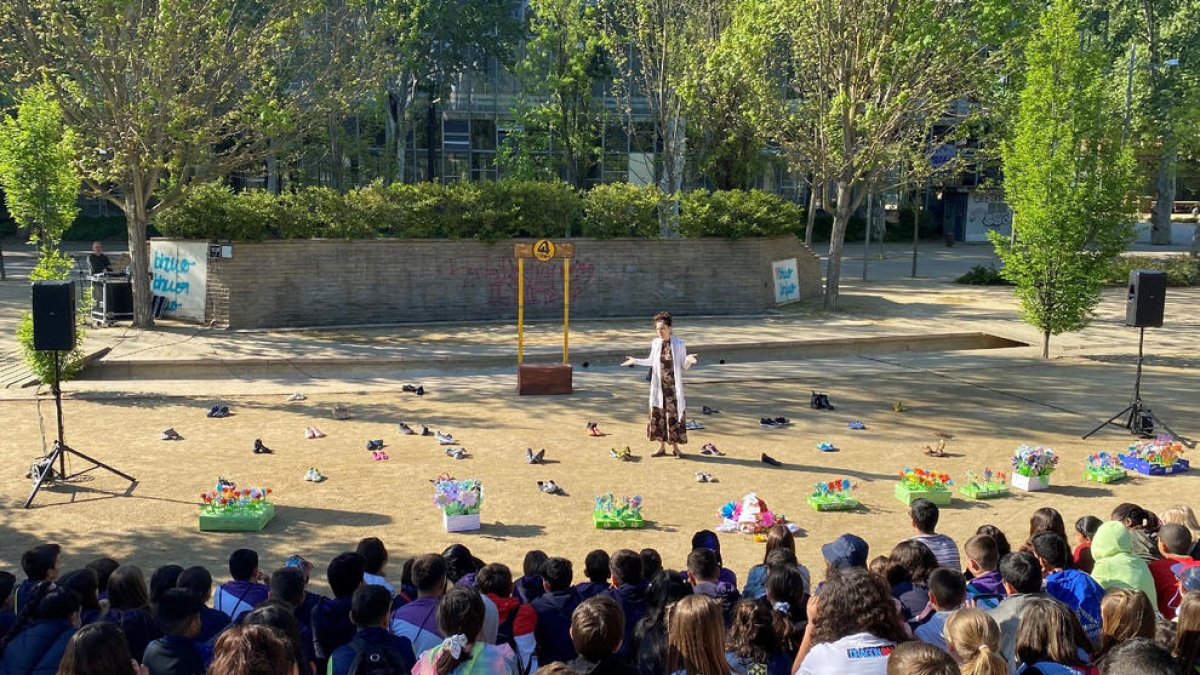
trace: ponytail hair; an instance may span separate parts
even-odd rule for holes
[[[995,621],[985,612],[976,608],[963,608],[952,613],[945,624],[944,633],[947,646],[962,662],[960,667],[962,675],[1007,675],[1009,671],[1007,662],[1000,652],[1000,630]]]
[[[767,599],[771,607],[771,624],[778,641],[786,651],[791,652],[798,648],[802,640],[807,622],[806,616],[807,602],[803,575],[797,566],[786,565],[769,568],[766,583]]]
[[[43,581],[37,583],[31,590],[28,600],[9,631],[0,642],[0,655],[2,655],[14,638],[27,628],[30,622],[40,620],[68,620],[80,610],[80,602],[75,593],[50,581]]]
[[[437,622],[440,632],[447,637],[434,663],[438,675],[447,675],[472,657],[472,647],[483,626],[485,610],[481,595],[475,588],[456,585],[445,592],[440,601],[437,610]],[[458,646],[459,652],[457,656],[453,653],[453,646]]]

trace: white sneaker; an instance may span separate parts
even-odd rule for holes
[[[294,393],[287,398],[288,401],[303,401],[307,398],[304,394],[300,393]]]
[[[436,432],[434,435],[438,442],[442,445],[452,445],[457,443],[453,436],[449,434],[444,434],[440,432]]]
[[[304,480],[309,481],[313,481],[314,479],[315,468],[311,467],[309,468],[305,475]]]

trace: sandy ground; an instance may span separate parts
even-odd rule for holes
[[[798,558],[819,570],[819,546],[845,531],[857,532],[880,554],[910,532],[904,506],[892,496],[895,473],[905,467],[937,468],[960,478],[967,469],[1004,468],[1019,441],[1051,445],[1064,457],[1051,491],[986,502],[957,499],[944,512],[942,530],[961,541],[984,523],[998,524],[1019,545],[1033,509],[1054,505],[1071,522],[1083,514],[1103,515],[1127,499],[1156,510],[1183,500],[1196,504],[1200,477],[1138,478],[1108,487],[1082,480],[1083,457],[1093,450],[1120,450],[1131,437],[1115,431],[1081,442],[1079,435],[1122,405],[1133,377],[1129,364],[1066,359],[1045,362],[993,354],[927,355],[869,361],[769,362],[694,370],[687,391],[689,404],[707,429],[691,433],[687,459],[653,458],[644,436],[646,384],[638,371],[612,369],[576,376],[577,395],[569,397],[516,397],[510,376],[433,379],[424,398],[402,393],[321,395],[289,404],[281,395],[222,398],[236,414],[228,419],[206,419],[209,398],[92,395],[66,399],[67,442],[138,477],[131,494],[122,480],[99,471],[77,484],[45,490],[28,512],[19,507],[30,486],[17,470],[40,452],[40,422],[53,434],[53,403],[0,400],[7,471],[0,477],[0,568],[16,569],[20,552],[37,541],[57,541],[65,546],[67,570],[103,553],[150,569],[164,563],[205,564],[221,579],[229,551],[245,545],[259,550],[266,569],[297,552],[318,563],[318,577],[331,557],[366,536],[380,536],[391,550],[395,577],[404,558],[463,541],[481,558],[519,567],[525,551],[536,548],[574,560],[580,576],[583,558],[592,548],[658,548],[668,565],[683,566],[692,532],[717,526],[720,505],[753,490],[802,527]],[[219,476],[274,489],[278,515],[263,534],[211,534],[196,531],[199,497]],[[486,495],[481,532],[445,534],[427,480],[443,473],[483,479]],[[1163,367],[1146,372],[1157,413],[1174,426],[1190,428],[1199,400],[1192,370]],[[642,495],[649,526],[641,531],[594,531],[589,520],[595,495],[610,492]],[[849,513],[815,513],[804,504],[816,481],[845,477],[858,483],[863,510]],[[452,432],[472,455],[458,462],[445,456],[434,439],[399,435],[398,420]],[[722,535],[725,563],[741,576],[762,557],[762,546],[743,535]],[[946,459],[924,458],[919,450],[940,430],[953,434]],[[838,410],[821,413],[807,408],[810,386],[829,392]],[[793,418],[790,430],[761,431],[756,420],[765,415]],[[548,477],[563,485],[571,496],[555,497],[538,493],[534,481]],[[370,438],[384,438],[389,461],[373,461],[363,445]],[[528,466],[522,458],[526,447],[547,448],[546,466]],[[607,457],[610,446],[632,446],[637,461],[623,464]],[[355,418],[336,422],[328,412],[334,401],[349,405]],[[709,459],[695,453],[704,442],[713,442],[729,456]],[[330,480],[318,485],[301,480],[309,466],[317,466]],[[169,426],[181,432],[184,442],[161,442],[156,433]],[[596,421],[609,436],[591,439],[583,433],[587,421]],[[302,429],[315,424],[329,437],[305,441]],[[814,449],[819,441],[831,440],[841,451],[824,455]],[[271,456],[251,453],[255,437],[276,451]],[[773,469],[757,461],[764,451],[786,464]],[[720,482],[698,485],[692,475],[708,471]],[[846,422],[863,419],[868,430],[849,431]],[[698,415],[701,404],[721,409],[721,415]],[[898,398],[910,408],[900,415],[889,409]]]

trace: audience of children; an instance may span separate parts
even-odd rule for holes
[[[229,558],[230,579],[213,592],[213,577],[202,567],[159,566],[147,582],[140,568],[104,557],[64,574],[62,549],[53,543],[36,546],[22,556],[23,581],[0,571],[0,675],[528,675],[535,672],[607,675],[880,675],[887,673],[993,675],[1200,674],[1200,565],[1193,559],[1195,514],[1179,505],[1160,518],[1131,503],[1119,505],[1108,523],[1088,516],[1075,521],[1079,545],[1072,551],[1060,512],[1048,507],[1034,512],[1021,551],[1001,555],[1008,541],[997,527],[984,526],[959,549],[937,531],[938,508],[918,499],[908,515],[918,534],[867,565],[869,546],[850,533],[820,547],[826,570],[815,586],[797,559],[795,536],[782,525],[771,529],[762,563],[750,569],[744,594],[721,561],[715,533],[698,532],[684,571],[663,570],[658,550],[592,551],[583,563],[587,581],[575,586],[572,561],[533,550],[525,555],[519,580],[504,563],[485,564],[460,544],[406,561],[398,584],[387,580],[388,551],[382,540],[369,538],[331,560],[326,570],[332,599],[307,590],[310,563],[297,555],[264,576],[255,550],[238,549]],[[945,560],[964,560],[966,569],[944,564]]]

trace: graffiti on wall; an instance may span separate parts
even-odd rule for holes
[[[163,316],[204,322],[205,315],[208,251],[207,243],[202,242],[151,241],[151,294],[162,297]]]
[[[464,256],[449,259],[449,276],[456,287],[465,292],[473,293],[481,288],[486,289],[486,304],[490,307],[517,307],[517,265],[515,259],[500,261],[488,256]],[[563,298],[563,287],[561,262],[541,263],[529,259],[525,265],[524,291],[526,306],[544,306],[561,305]],[[588,289],[595,275],[595,264],[572,260],[570,272],[570,298],[573,303]]]
[[[775,293],[775,305],[789,304],[800,300],[799,279],[797,268],[797,262],[795,258],[772,262]]]

